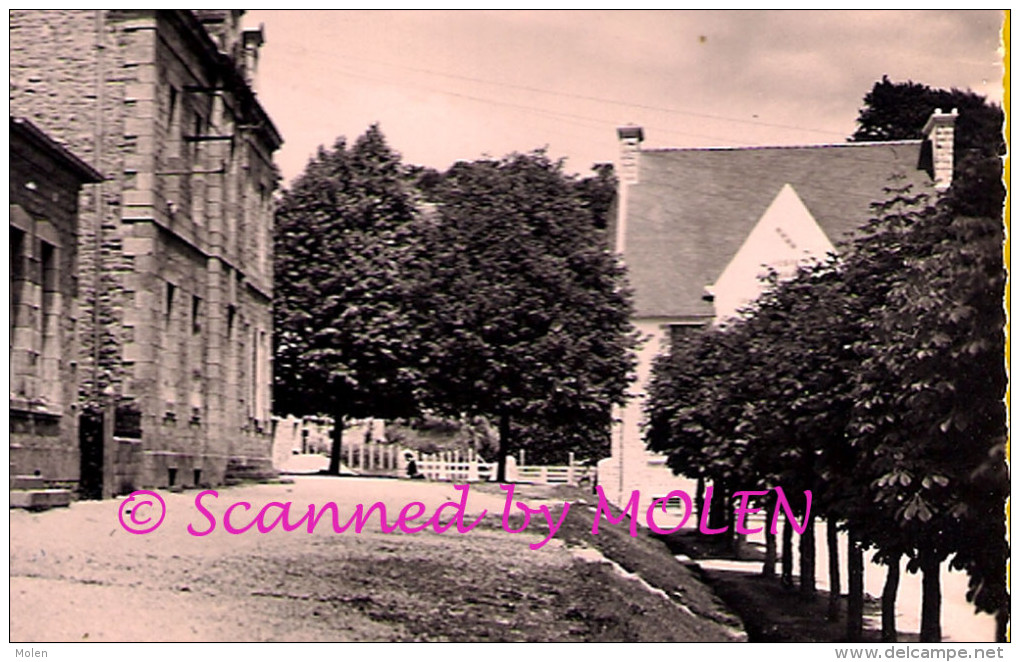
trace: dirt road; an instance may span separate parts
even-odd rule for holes
[[[390,480],[301,477],[293,485],[258,485],[219,489],[219,498],[202,500],[218,524],[210,535],[196,537],[186,530],[206,531],[210,522],[195,506],[196,491],[176,495],[160,490],[167,514],[159,529],[146,535],[131,535],[117,522],[121,500],[75,503],[69,508],[39,514],[11,511],[11,641],[725,641],[741,636],[718,612],[715,598],[664,550],[640,547],[646,566],[660,567],[652,584],[628,575],[578,538],[554,540],[536,551],[528,547],[545,537],[535,530],[513,535],[502,530],[499,519],[504,503],[503,494],[471,490],[467,510],[475,515],[484,509],[491,514],[470,533],[380,533],[375,519],[360,533],[334,533],[326,523],[311,534],[302,531],[232,534],[223,531],[222,518],[226,506],[243,500],[252,504],[252,511],[236,510],[233,522],[248,523],[260,507],[272,501],[293,502],[297,514],[309,505],[336,502],[342,515],[359,503],[386,502],[391,516],[411,501],[421,501],[429,514],[446,501],[459,501],[461,494],[448,484]],[[626,548],[630,539],[623,536],[616,543]]]

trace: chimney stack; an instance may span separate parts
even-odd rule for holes
[[[248,28],[243,30],[241,39],[243,48],[241,68],[243,74],[249,86],[254,90],[255,86],[259,57],[259,50],[265,42],[265,37],[264,24],[260,24],[258,28]]]
[[[621,182],[627,184],[636,184],[638,180],[638,159],[640,151],[640,144],[644,139],[642,127],[630,125],[617,129],[621,152],[620,157],[620,174]]]
[[[937,107],[921,131],[930,145],[932,169],[932,174],[936,190],[945,191],[952,184],[954,159],[954,142],[955,122],[958,116],[958,111],[954,108],[951,113],[944,113]]]

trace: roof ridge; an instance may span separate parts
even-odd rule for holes
[[[740,146],[677,147],[651,148],[642,148],[640,153],[667,152],[727,151],[751,151],[785,149],[813,149],[849,147],[900,145],[915,145],[923,143],[923,139],[909,139],[907,140],[881,141],[870,141],[835,143],[802,144],[784,145]]]

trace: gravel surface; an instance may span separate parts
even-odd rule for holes
[[[252,485],[220,489],[218,498],[202,500],[218,522],[213,533],[199,538],[188,533],[188,525],[204,531],[210,524],[194,505],[198,491],[174,494],[159,490],[168,514],[159,529],[146,535],[129,534],[117,522],[123,499],[74,503],[70,508],[38,513],[10,511],[10,635],[13,642],[44,641],[724,641],[740,638],[739,624],[722,612],[712,594],[656,544],[617,533],[598,537],[601,551],[580,533],[592,516],[582,506],[575,507],[559,538],[534,551],[528,546],[543,539],[534,523],[525,533],[509,534],[499,524],[506,496],[494,486],[469,491],[468,513],[489,512],[482,524],[468,533],[381,533],[376,515],[361,533],[333,533],[326,518],[312,535],[303,530],[231,535],[222,529],[223,510],[241,500],[253,504],[251,512],[238,511],[233,521],[247,524],[261,506],[273,501],[293,503],[292,520],[313,504],[338,503],[343,524],[357,504],[386,503],[391,520],[407,502],[422,501],[428,518],[442,503],[460,501],[461,494],[450,484],[378,479],[299,477],[294,484]],[[539,503],[522,493],[517,497],[536,507]],[[656,568],[645,577],[640,568]]]

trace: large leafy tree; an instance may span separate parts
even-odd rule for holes
[[[851,586],[848,637],[861,636],[861,548],[872,546],[890,569],[883,599],[884,637],[896,636],[892,619],[900,556],[910,557],[908,568],[924,572],[922,638],[939,641],[939,568],[947,558],[971,575],[970,598],[979,609],[998,613],[1001,629],[1008,613],[1004,566],[1007,553],[1002,515],[1009,483],[1003,458],[1005,436],[1001,232],[999,219],[963,217],[948,198],[932,206],[926,196],[900,189],[878,208],[878,215],[843,252],[839,260],[800,271],[794,279],[773,283],[745,318],[724,329],[708,330],[657,362],[650,390],[648,440],[653,449],[670,453],[670,466],[720,481],[736,477],[750,485],[772,482],[794,490],[811,489],[816,498],[814,509],[830,522],[845,522],[851,534]],[[801,589],[809,592],[813,568],[802,567]],[[802,538],[802,558],[811,552],[809,538]]]
[[[927,120],[937,108],[947,112],[957,109],[959,116],[955,125],[954,152],[955,178],[950,197],[959,212],[967,215],[999,218],[1006,190],[1001,183],[1002,166],[1001,157],[1005,152],[1002,108],[976,93],[957,89],[945,90],[913,82],[894,82],[883,76],[864,97],[864,103],[857,120],[858,127],[849,140],[858,142],[920,139]]]
[[[894,83],[883,77],[866,97],[853,140],[921,138],[920,131],[933,109],[957,110],[954,181],[938,205],[921,210],[910,204],[899,214],[903,195],[887,200],[882,216],[864,232],[848,255],[846,280],[854,293],[867,293],[874,314],[857,318],[868,327],[857,344],[863,361],[855,379],[858,405],[853,425],[855,442],[866,461],[858,466],[861,475],[874,480],[876,507],[891,513],[900,535],[891,537],[873,528],[879,550],[890,562],[901,553],[912,554],[911,568],[927,568],[922,629],[923,638],[938,641],[938,563],[954,554],[953,564],[971,572],[971,599],[979,609],[998,614],[1000,639],[1009,610],[1004,587],[1005,540],[1001,513],[1005,498],[1004,431],[1003,312],[1002,207],[1005,191],[1001,181],[1004,147],[1002,108],[969,91],[935,89],[915,83]]]
[[[574,179],[563,174],[561,165],[540,152],[453,165],[432,192],[438,212],[422,220],[420,234],[427,260],[423,261],[415,297],[418,323],[425,348],[426,403],[442,413],[486,416],[499,423],[499,480],[505,479],[505,456],[521,444],[512,438],[515,431],[537,425],[553,430],[571,428],[593,431],[584,438],[597,445],[596,452],[604,446],[612,404],[621,402],[634,363],[630,352],[635,340],[629,322],[631,307],[621,268],[592,221],[591,212],[579,196]]]
[[[616,196],[618,180],[612,163],[597,163],[592,168],[594,175],[579,180],[574,184],[582,202],[590,211],[593,223],[599,230],[604,230],[608,227],[611,213]]]
[[[839,295],[839,272],[833,262],[801,269],[795,278],[781,283],[773,276],[771,287],[741,319],[731,320],[726,326],[710,329],[677,347],[657,363],[650,389],[648,438],[651,449],[668,452],[672,468],[713,480],[717,488],[729,484],[744,489],[766,489],[779,484],[792,496],[809,489],[814,496],[811,513],[824,515],[834,536],[842,505],[856,492],[852,480],[844,472],[851,452],[845,431],[852,403],[848,372],[854,361],[849,349],[853,331],[844,321],[843,299]],[[815,570],[813,525],[801,537],[801,589],[807,597],[814,594]],[[839,567],[837,557],[831,558],[830,569]],[[773,562],[766,558],[765,572],[769,573]],[[803,514],[804,503],[795,504]]]
[[[340,464],[340,441],[345,419],[353,417],[391,418],[415,413],[417,331],[408,314],[409,278],[417,258],[417,243],[411,228],[415,210],[398,155],[388,147],[378,126],[373,126],[350,147],[342,137],[329,150],[321,148],[289,190],[284,191],[276,216],[274,313],[275,325],[274,403],[280,413],[331,415],[335,422],[330,472],[338,473]]]
[[[998,613],[1001,632],[1009,607],[1004,584],[1006,551],[1003,512],[1009,485],[1004,462],[1005,431],[1004,315],[1002,305],[1004,278],[1001,255],[1001,224],[998,219],[960,216],[948,201],[904,218],[905,224],[882,228],[870,241],[888,244],[894,235],[903,260],[880,314],[865,321],[872,340],[860,346],[864,359],[854,381],[858,403],[851,429],[870,462],[861,474],[871,477],[875,503],[892,514],[901,547],[912,555],[911,568],[923,571],[922,639],[939,641],[939,565],[950,556],[954,566],[968,570],[971,580],[970,599],[982,610]],[[855,259],[866,253],[861,245]]]

